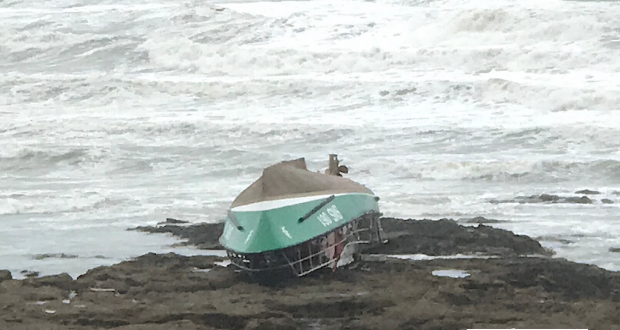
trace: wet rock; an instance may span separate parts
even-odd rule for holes
[[[498,278],[518,288],[535,287],[540,286],[548,292],[558,293],[569,299],[592,298],[608,299],[620,289],[620,283],[618,275],[593,265],[579,264],[560,259],[551,260],[538,258],[503,260],[498,262],[506,267],[506,273]]]
[[[37,287],[37,288],[26,285],[21,286],[21,295],[23,299],[30,302],[34,302],[40,305],[46,304],[51,301],[59,301],[66,298],[66,291],[59,288],[48,286]]]
[[[529,199],[539,199],[544,202],[556,202],[560,200],[561,199],[560,197],[556,195],[543,194],[539,196],[530,196]]]
[[[416,330],[420,329],[425,330],[452,330],[471,329],[471,323],[464,321],[456,321],[448,323],[439,320],[427,318],[422,318],[414,317],[403,323],[398,328],[405,330]]]
[[[358,269],[345,269],[292,280],[278,287],[268,287],[249,282],[232,268],[214,267],[212,271],[201,273],[191,272],[192,267],[212,268],[215,257],[148,254],[130,261],[92,270],[75,281],[87,285],[67,305],[61,302],[67,292],[51,285],[35,288],[29,285],[17,285],[21,281],[11,281],[11,285],[2,285],[0,329],[63,329],[88,330],[110,328],[125,330],[272,329],[420,329],[425,330],[483,328],[565,328],[616,329],[620,321],[617,309],[619,299],[620,275],[596,267],[548,258],[523,258],[415,261],[391,259],[375,262],[361,261]],[[131,289],[126,293],[89,290],[101,280],[127,284]],[[471,275],[466,278],[437,277],[431,274],[437,269],[463,269]],[[43,310],[55,310],[53,315],[45,315]],[[227,285],[207,285],[226,281]]]
[[[214,262],[223,260],[222,258],[209,256],[191,257],[185,257],[172,253],[161,255],[150,253],[132,260],[123,262],[113,267],[97,267],[78,277],[76,281],[76,289],[80,292],[88,291],[101,292],[116,292],[120,294],[129,294],[133,296],[153,292],[193,292],[203,290],[212,290],[229,286],[229,278],[218,276],[223,268],[213,269]],[[208,272],[194,272],[195,269],[212,269]],[[207,273],[211,280],[204,280]],[[151,272],[144,272],[143,269],[149,269]]]
[[[538,241],[542,241],[557,242],[563,244],[570,244],[574,243],[574,241],[551,236],[540,236],[535,238]]]
[[[10,271],[6,270],[0,270],[0,283],[4,281],[10,280],[12,279],[12,275]]]
[[[39,276],[39,272],[38,271],[22,270],[20,273],[26,277],[29,278],[37,277]]]
[[[295,330],[299,329],[298,323],[294,319],[290,318],[274,318],[276,317],[264,320],[258,319],[250,320],[246,326],[244,330]]]
[[[505,221],[493,219],[488,219],[481,216],[477,216],[479,217],[469,218],[459,219],[459,222],[471,224],[487,224],[500,223],[505,222]]]
[[[173,235],[182,239],[186,239],[185,245],[194,245],[202,249],[222,249],[219,239],[223,230],[224,224],[222,223],[200,223],[188,226],[182,226],[170,224],[162,226],[142,226],[129,229],[150,233],[168,233]]]
[[[601,202],[604,204],[614,204],[614,202],[612,200],[608,199],[604,198],[606,199],[602,199]]]
[[[610,249],[609,247],[609,252],[616,253],[620,253],[620,247],[611,247]]]
[[[190,222],[188,221],[175,219],[173,218],[166,218],[166,221],[162,222],[160,222],[157,224],[158,226],[162,225],[171,224],[186,224]]]
[[[533,203],[561,203],[584,204],[593,204],[592,200],[586,196],[578,197],[571,196],[569,197],[562,197],[557,195],[545,194],[540,194],[542,195],[519,196],[513,199],[507,200],[490,200],[490,202],[495,204],[504,203],[518,203],[522,204]]]
[[[50,258],[67,259],[71,259],[78,258],[78,256],[76,255],[60,253],[56,253],[54,254],[38,254],[33,256],[33,259],[37,260],[41,260]]]
[[[551,252],[543,248],[540,243],[527,236],[517,235],[509,231],[494,228],[480,224],[476,227],[461,226],[453,220],[444,219],[438,220],[406,220],[391,218],[382,218],[382,225],[390,242],[386,244],[369,249],[369,253],[405,254],[449,255],[460,254],[515,255],[538,254],[550,256]]]
[[[585,190],[580,190],[575,192],[575,194],[593,195],[597,195],[602,193],[601,192],[587,189],[583,189]]]
[[[155,323],[137,324],[132,324],[115,328],[112,329],[116,330],[178,330],[203,330],[207,329],[210,330],[215,328],[205,328],[204,326],[195,323],[190,320],[180,320],[178,321],[174,321],[166,322],[162,324]]]
[[[565,203],[584,204],[592,204],[593,202],[591,199],[586,196],[581,196],[583,197],[568,197],[564,199]]]

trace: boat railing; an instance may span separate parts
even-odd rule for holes
[[[229,252],[229,257],[232,263],[239,268],[249,272],[272,271],[289,267],[296,276],[303,276],[316,270],[330,265],[335,266],[340,259],[340,254],[349,246],[354,258],[359,245],[370,245],[377,243],[385,242],[380,220],[381,213],[376,212],[368,212],[340,227],[298,245],[284,249],[261,253],[246,255]],[[340,239],[329,242],[329,235],[339,234]],[[334,251],[339,245],[342,249],[339,254]]]

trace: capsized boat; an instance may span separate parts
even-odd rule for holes
[[[324,173],[309,171],[304,158],[281,162],[264,169],[261,177],[239,194],[231,204],[220,240],[234,266],[251,273],[289,270],[297,277],[328,266],[335,270],[345,253],[349,259],[365,248],[387,242],[381,226],[378,197],[368,188],[341,175],[348,172],[348,167],[339,164],[337,155],[331,154],[328,168]]]

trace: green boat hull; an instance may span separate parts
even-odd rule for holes
[[[259,202],[232,208],[226,221],[220,242],[227,250],[240,254],[254,254],[283,249],[303,243],[345,225],[351,221],[366,214],[379,212],[378,197],[372,194],[360,193],[340,193],[342,194],[300,197]]]

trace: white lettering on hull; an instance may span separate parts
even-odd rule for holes
[[[341,213],[338,209],[336,205],[331,205],[331,206],[317,216],[317,219],[320,221],[323,226],[328,227],[335,223],[337,223],[344,219]]]
[[[289,232],[288,232],[284,226],[282,226],[281,229],[284,234],[290,239],[292,239],[292,237]]]

